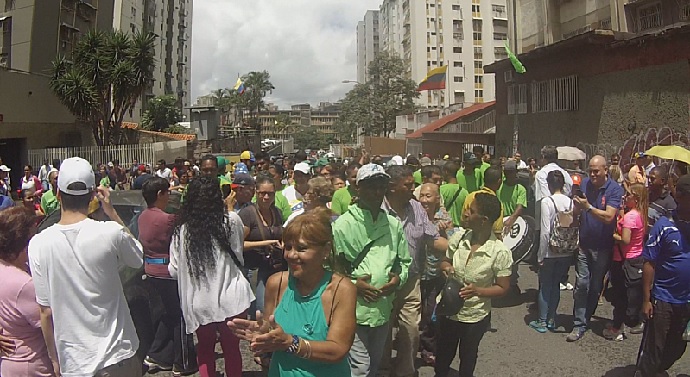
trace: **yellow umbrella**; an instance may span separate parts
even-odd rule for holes
[[[684,162],[690,165],[690,150],[680,146],[675,145],[665,146],[658,145],[653,147],[644,153],[648,155],[653,156],[664,159],[673,160]]]

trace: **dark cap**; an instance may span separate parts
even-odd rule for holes
[[[470,152],[468,152],[464,154],[464,156],[463,161],[467,163],[473,163],[478,162],[478,158],[477,157],[474,153]]]
[[[250,185],[254,185],[254,180],[249,174],[243,173],[238,173],[237,175],[236,173],[232,183],[233,186],[240,185],[246,186]]]
[[[457,314],[464,305],[464,300],[459,294],[462,284],[457,280],[452,278],[448,278],[444,287],[441,293],[441,299],[436,308],[436,315],[441,316],[452,316]]]

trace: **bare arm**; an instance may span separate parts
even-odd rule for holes
[[[46,345],[49,357],[53,365],[53,368],[56,376],[60,376],[59,361],[55,341],[52,311],[50,307],[39,305],[41,328]]]
[[[265,240],[263,241],[244,241],[244,250],[268,246],[276,244],[279,244],[280,240]]]
[[[617,208],[610,206],[606,206],[606,210],[601,210],[593,207],[587,200],[586,198],[579,197],[575,197],[574,200],[575,204],[583,211],[589,211],[593,217],[602,222],[607,224],[612,222],[616,217],[618,210]]]
[[[629,245],[631,240],[631,234],[632,232],[630,228],[623,228],[621,234],[614,234],[614,240],[618,243],[624,244],[625,245]]]
[[[649,261],[645,261],[643,266],[642,283],[642,289],[643,297],[642,310],[643,316],[648,319],[652,318],[653,314],[653,307],[651,299],[651,291],[654,280],[655,272],[655,266],[654,262]]]
[[[461,289],[460,293],[463,298],[467,298],[475,296],[492,298],[504,296],[509,291],[510,287],[510,276],[505,277],[497,277],[495,284],[489,287],[481,288],[483,287],[476,287],[472,284],[467,285]]]
[[[434,251],[434,255],[439,256],[444,256],[448,248],[448,239],[443,237],[439,237],[435,240],[431,240],[433,241],[432,246],[433,246],[432,250]]]

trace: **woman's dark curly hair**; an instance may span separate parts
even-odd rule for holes
[[[0,211],[0,246],[0,259],[9,262],[15,260],[21,251],[27,246],[30,239],[35,233],[36,217],[34,212],[22,206],[10,208]]]
[[[224,251],[229,252],[237,264],[236,257],[231,247],[231,228],[230,223],[226,218],[226,207],[222,197],[218,178],[202,176],[191,181],[188,186],[184,202],[177,217],[177,224],[174,231],[174,237],[181,237],[180,229],[184,225],[185,229],[183,241],[186,254],[188,268],[193,279],[199,281],[206,276],[207,272],[215,269],[217,264],[214,254],[214,248],[219,247]]]

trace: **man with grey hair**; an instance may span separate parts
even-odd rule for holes
[[[592,158],[589,163],[589,174],[582,184],[581,193],[574,197],[574,204],[581,212],[580,219],[579,250],[576,261],[576,271],[577,277],[574,295],[574,324],[572,332],[565,338],[569,342],[580,340],[587,330],[588,324],[597,307],[600,293],[603,287],[603,279],[609,268],[614,245],[613,235],[616,228],[616,216],[621,203],[624,192],[623,188],[608,176],[607,162],[605,157],[598,155]]]

